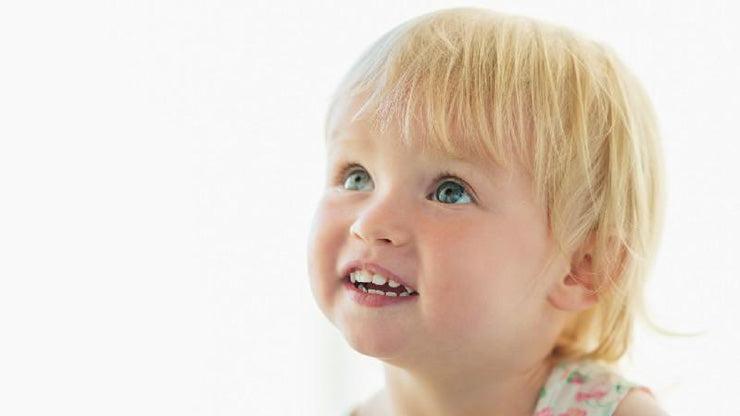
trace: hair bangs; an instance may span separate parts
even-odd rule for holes
[[[418,24],[423,16],[396,27],[370,46],[350,70],[333,95],[327,116],[328,121],[338,101],[343,99],[362,100],[359,110],[353,115],[352,121],[368,116],[376,133],[384,134],[393,122],[400,133],[399,139],[403,144],[446,153],[457,158],[484,156],[505,169],[510,168],[514,156],[529,172],[532,164],[531,138],[533,134],[529,58],[522,59],[530,50],[522,41],[513,42],[508,53],[489,40],[508,41],[505,31],[489,23],[495,15],[487,14],[487,23],[477,11],[465,18],[475,17],[473,23],[427,16],[428,21]]]

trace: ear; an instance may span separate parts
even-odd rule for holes
[[[556,281],[551,288],[548,297],[549,302],[557,309],[565,311],[579,311],[587,309],[595,305],[598,301],[598,295],[595,289],[595,283],[592,262],[591,249],[593,240],[589,239],[585,246],[580,250],[575,252],[572,258],[570,271]]]

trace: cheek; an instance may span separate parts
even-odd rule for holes
[[[441,290],[472,292],[479,288],[496,287],[502,289],[513,281],[512,277],[517,273],[521,273],[522,264],[526,262],[526,250],[522,249],[522,244],[515,232],[506,228],[505,224],[487,223],[480,221],[472,221],[468,223],[457,223],[444,227],[426,227],[430,231],[423,239],[429,242],[427,249],[430,268],[439,277],[433,282]]]
[[[340,284],[339,278],[336,274],[337,261],[344,234],[339,214],[327,201],[321,200],[315,212],[308,238],[307,253],[308,272],[313,295],[323,310],[330,301]]]
[[[434,306],[429,307],[430,318],[452,333],[476,333],[481,334],[492,329],[504,330],[510,322],[510,318],[526,295],[528,287],[523,271],[527,262],[526,250],[522,250],[522,242],[513,230],[500,223],[475,221],[470,224],[457,224],[449,228],[439,228],[433,233],[427,234],[426,239],[429,243],[425,254],[428,259],[426,270],[431,274],[428,280],[428,292],[433,295]]]

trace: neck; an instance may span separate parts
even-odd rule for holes
[[[525,368],[505,370],[482,366],[464,371],[459,370],[430,373],[415,372],[388,364],[384,364],[386,383],[386,389],[378,395],[380,413],[389,416],[477,416],[486,415],[531,416],[534,412],[539,393],[551,371],[554,362],[550,357],[529,365]]]

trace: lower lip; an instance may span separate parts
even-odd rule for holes
[[[343,281],[344,288],[348,291],[349,297],[355,302],[364,306],[373,307],[380,307],[401,304],[414,301],[419,296],[415,294],[407,296],[388,296],[369,293],[364,292],[358,288],[348,280]]]

